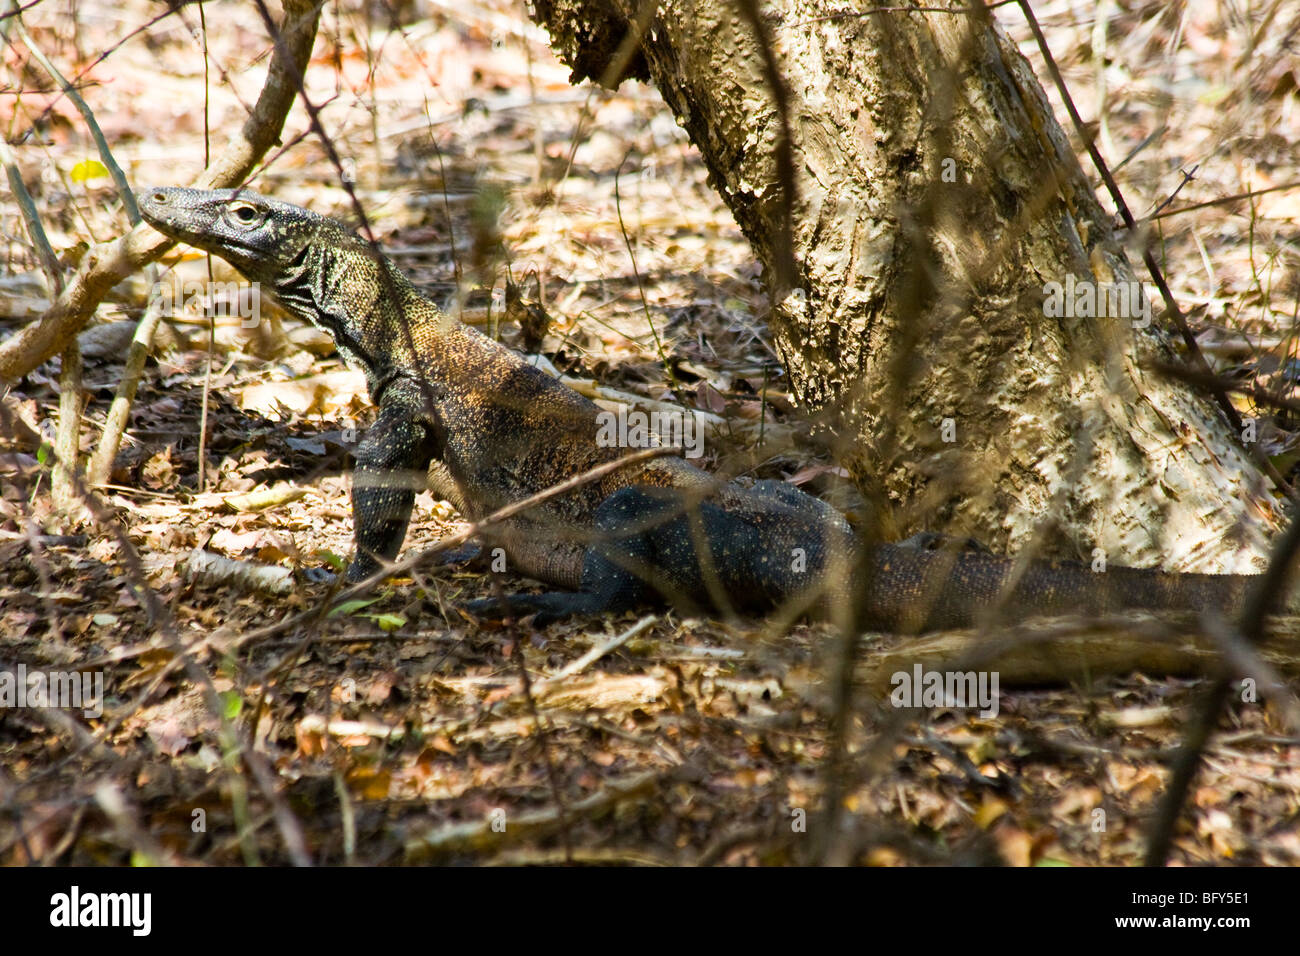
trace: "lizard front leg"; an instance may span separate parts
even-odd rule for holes
[[[381,567],[381,560],[390,561],[396,557],[405,537],[417,491],[427,486],[427,467],[439,449],[435,426],[426,410],[403,403],[383,406],[378,417],[354,452],[355,463],[351,493],[357,554],[348,569],[347,580],[351,583],[363,579]]]

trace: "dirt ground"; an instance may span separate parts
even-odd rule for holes
[[[835,633],[827,626],[708,621],[665,612],[533,627],[476,621],[457,606],[491,591],[482,565],[427,566],[333,615],[322,612],[328,586],[300,580],[281,597],[189,579],[184,566],[193,549],[300,570],[334,566],[351,551],[348,436],[372,417],[362,376],[346,369],[323,335],[271,310],[253,327],[218,314],[211,339],[201,297],[189,297],[161,331],[102,503],[142,558],[138,571],[108,524],[51,504],[49,452],[23,433],[0,435],[0,667],[102,673],[103,711],[0,707],[0,861],[74,864],[405,863],[783,864],[823,860],[884,864],[1132,865],[1203,680],[1133,673],[1054,687],[1003,687],[996,717],[944,706],[901,713],[865,684],[856,689],[839,831],[822,830]],[[327,4],[306,84],[380,242],[420,287],[452,313],[519,348],[530,335],[503,317],[507,275],[546,306],[539,352],[574,378],[645,398],[670,399],[666,366],[698,406],[728,422],[706,443],[705,468],[790,481],[851,511],[858,502],[842,471],[807,443],[768,337],[760,268],[686,138],[652,87],[575,88],[517,2],[427,0],[401,5],[398,26],[383,5]],[[1235,4],[1132,2],[1121,3],[1100,47],[1089,2],[1034,4],[1085,119],[1108,109],[1099,141],[1136,216],[1158,209],[1163,264],[1216,369],[1294,398],[1300,219],[1300,13],[1264,4],[1247,18]],[[206,3],[206,62],[197,6],[46,0],[23,14],[34,44],[78,83],[118,161],[136,187],[189,183],[256,99],[272,46],[249,3]],[[1175,844],[1175,863],[1293,865],[1300,860],[1300,746],[1280,700],[1235,705],[1208,750]],[[128,226],[76,110],[11,36],[0,118],[55,250],[67,262]],[[86,404],[80,449],[93,452],[153,280],[142,274],[115,289],[82,339]],[[299,104],[253,188],[325,213],[350,218],[351,201]],[[48,300],[15,202],[5,192],[0,337],[38,316]],[[5,403],[48,441],[58,414],[57,359],[3,392]],[[1294,417],[1242,403],[1281,471],[1295,473]],[[452,507],[422,493],[406,548],[419,549],[465,527]],[[207,282],[209,262],[183,247],[163,259],[160,282]],[[1013,8],[997,12],[1038,69],[1041,62]],[[898,643],[867,635],[864,659]],[[237,278],[213,260],[216,281]]]

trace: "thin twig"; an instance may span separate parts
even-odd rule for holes
[[[1219,198],[1196,203],[1152,214],[1142,221],[1146,222],[1169,217],[1197,210],[1226,204],[1247,199],[1253,199],[1259,196],[1277,191],[1294,189],[1300,187],[1300,181],[1293,181],[1287,183],[1257,190],[1251,190]]]
[[[1019,0],[1019,4],[1031,29],[1049,72],[1076,130],[1127,228],[1137,237],[1137,224],[1104,159],[1098,151],[1093,138],[1087,132],[1028,0]],[[1151,250],[1150,244],[1143,241],[1141,251],[1142,259],[1165,304],[1167,312],[1186,345],[1191,363],[1196,370],[1211,374],[1210,367]],[[1281,474],[1271,460],[1253,444],[1244,449],[1280,491],[1292,498],[1297,498],[1297,492]],[[1240,435],[1242,423],[1238,412],[1222,389],[1211,387],[1211,392],[1233,429]]]
[[[780,227],[773,239],[772,260],[775,301],[782,301],[798,284],[798,269],[795,256],[794,213],[797,197],[790,115],[790,95],[777,61],[771,34],[759,11],[757,0],[735,0],[742,15],[754,34],[762,61],[764,76],[777,113],[778,127],[775,148],[781,214]]]
[[[91,109],[76,89],[38,47],[27,31],[20,17],[15,23],[17,33],[33,57],[60,87],[73,103],[82,117],[95,144],[101,160],[109,172],[132,227],[141,221],[135,198],[123,171],[117,162]]]
[[[16,381],[62,350],[68,339],[80,330],[110,289],[146,264],[156,259],[175,243],[142,223],[115,240],[93,246],[82,258],[80,266],[58,299],[35,321],[0,342],[0,381]],[[283,0],[285,31],[292,41],[277,46],[261,94],[239,133],[203,172],[194,184],[202,188],[217,188],[241,183],[278,139],[298,87],[291,79],[306,67],[315,36],[320,7],[312,0]]]
[[[1143,367],[1162,373],[1200,387],[1209,388],[1219,388],[1227,392],[1233,392],[1251,397],[1256,402],[1300,414],[1300,401],[1260,387],[1237,382],[1221,376],[1188,368],[1179,364],[1159,361],[1143,362]]]
[[[359,582],[350,586],[337,595],[330,604],[336,607],[366,592],[390,577],[422,566],[438,554],[458,547],[498,524],[553,498],[598,480],[622,468],[638,464],[657,457],[675,454],[678,450],[670,445],[639,450],[621,458],[603,463],[519,501],[510,504],[472,524],[463,531],[447,537],[428,548],[386,565]],[[284,620],[238,637],[239,646],[264,639],[292,628],[317,615],[318,608],[293,615]]]
[[[1186,171],[1182,171],[1182,178],[1177,186],[1156,208],[1146,219],[1151,220],[1157,218],[1160,212],[1170,205],[1185,186],[1195,178],[1195,173],[1199,168],[1199,164],[1192,168],[1190,172]]]
[[[301,826],[278,791],[277,783],[263,756],[232,726],[209,674],[201,668],[181,639],[172,618],[148,582],[141,556],[125,530],[93,491],[73,471],[71,478],[77,493],[93,518],[112,535],[118,544],[129,580],[148,615],[150,624],[158,628],[168,649],[182,664],[191,681],[201,692],[209,712],[219,721],[223,733],[233,734],[230,738],[271,806],[290,857],[296,865],[307,866],[311,864]],[[0,403],[0,424],[9,429],[10,411]]]
[[[1150,825],[1147,850],[1144,861],[1145,866],[1163,866],[1168,858],[1176,826],[1189,790],[1200,764],[1200,759],[1230,694],[1233,682],[1230,672],[1225,669],[1206,692],[1185,739],[1173,763],[1171,777]],[[1279,603],[1290,577],[1292,561],[1300,546],[1300,521],[1293,518],[1285,533],[1277,541],[1267,569],[1260,577],[1241,616],[1238,632],[1247,647],[1258,650],[1266,643],[1265,624],[1268,611]]]
[[[567,801],[564,797],[550,744],[550,735],[548,727],[542,720],[528,671],[523,648],[526,641],[515,635],[513,654],[518,667],[521,684],[521,692],[536,732],[538,745],[555,808],[562,848],[567,862],[571,862],[573,850]],[[494,577],[493,582],[497,590],[501,588],[500,579]]]
[[[655,343],[656,350],[672,391],[679,401],[685,401],[680,392],[680,387],[667,356],[662,342],[653,320],[633,247],[623,219],[620,189],[620,178],[621,170],[632,150],[630,147],[615,171],[614,184],[614,193],[618,223],[627,249],[634,278],[642,304],[643,312]]]

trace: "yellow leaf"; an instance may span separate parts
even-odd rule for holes
[[[369,767],[353,767],[345,776],[351,788],[363,799],[376,801],[388,799],[391,783],[391,774],[387,771]]]
[[[974,814],[974,820],[981,829],[987,829],[999,818],[1009,810],[1008,805],[999,799],[991,797],[987,797]]]
[[[90,180],[109,176],[107,168],[99,160],[87,159],[75,164],[70,172],[70,179],[75,183],[84,183]]]
[[[903,865],[904,861],[901,855],[894,850],[886,847],[878,847],[873,849],[868,853],[867,864],[874,867],[895,867]]]

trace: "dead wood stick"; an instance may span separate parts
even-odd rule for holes
[[[645,630],[657,620],[657,615],[651,614],[642,618],[624,632],[594,647],[581,657],[563,668],[552,676],[538,680],[534,686],[535,692],[541,697],[560,682],[580,672],[602,657],[611,652]]]
[[[141,224],[115,240],[95,245],[84,255],[78,271],[43,316],[0,343],[0,381],[14,382],[65,348],[68,341],[78,333],[111,288],[174,245],[172,240]],[[276,144],[300,83],[314,43],[320,7],[314,0],[284,0],[285,15],[280,30],[284,42],[277,43],[261,94],[238,135],[199,176],[194,185],[199,188],[233,187],[242,183],[267,151]]]
[[[439,828],[412,838],[406,843],[405,854],[408,861],[416,861],[440,855],[471,850],[481,850],[548,834],[561,825],[561,815],[553,808],[511,816],[503,829],[494,828],[492,820],[453,824]],[[596,816],[611,809],[620,803],[649,791],[666,774],[652,771],[614,781],[596,793],[568,806],[566,816],[570,819]]]

